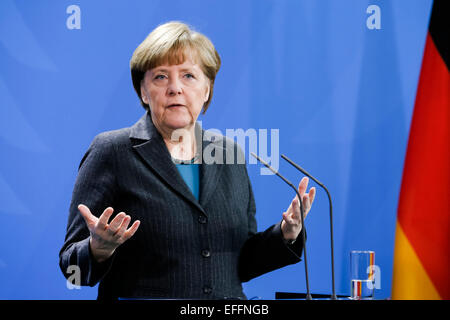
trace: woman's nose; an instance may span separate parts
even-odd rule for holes
[[[168,94],[172,96],[174,95],[181,94],[182,92],[182,86],[181,82],[177,79],[175,78],[173,78],[169,80],[168,89]]]

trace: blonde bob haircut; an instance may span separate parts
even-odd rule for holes
[[[221,62],[220,58],[212,42],[204,35],[191,29],[188,25],[177,21],[173,21],[161,25],[154,29],[136,49],[130,61],[130,66],[133,85],[135,90],[138,95],[142,105],[147,110],[149,110],[149,105],[143,102],[141,95],[141,82],[144,78],[146,71],[165,64],[172,65],[176,65],[181,64],[189,58],[199,65],[205,75],[210,81],[210,88],[209,97],[203,107],[203,113],[205,113],[209,105],[212,98],[215,78],[220,68]]]

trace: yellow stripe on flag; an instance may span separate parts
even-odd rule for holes
[[[442,298],[439,295],[427,274],[411,245],[404,233],[399,223],[397,223],[394,258],[392,292],[392,300],[438,300]]]

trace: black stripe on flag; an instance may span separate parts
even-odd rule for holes
[[[450,0],[434,0],[429,26],[429,31],[430,35],[433,40],[436,47],[444,61],[446,65],[448,70],[450,70],[450,8]]]

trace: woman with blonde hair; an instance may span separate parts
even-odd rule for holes
[[[159,26],[137,47],[131,59],[130,65],[133,85],[146,112],[137,123],[128,128],[102,133],[96,136],[81,162],[72,197],[65,241],[60,252],[60,267],[66,277],[71,275],[67,270],[72,264],[79,267],[82,285],[94,286],[99,282],[98,299],[138,298],[223,299],[245,299],[241,284],[265,273],[299,261],[303,248],[299,198],[294,198],[279,222],[262,232],[257,232],[255,201],[245,164],[220,161],[231,154],[237,156],[243,153],[234,142],[223,137],[208,139],[196,121],[201,112],[205,113],[211,103],[215,78],[220,68],[220,58],[210,39],[181,22],[170,22]],[[310,210],[315,194],[314,187],[306,194],[308,179],[304,179],[298,184],[306,214]],[[215,162],[205,160],[205,149],[213,150]]]

